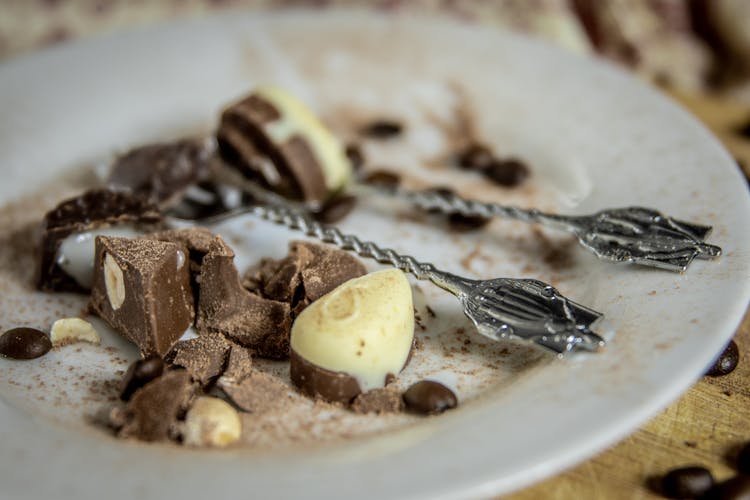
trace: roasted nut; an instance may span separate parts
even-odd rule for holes
[[[121,307],[125,299],[125,287],[123,274],[122,270],[112,256],[107,254],[104,259],[104,277],[108,300],[115,311]]]
[[[87,342],[95,344],[99,344],[101,340],[98,333],[91,323],[79,318],[72,317],[60,319],[54,322],[51,329],[50,339],[53,346],[59,346],[79,342]]]
[[[226,401],[213,397],[204,396],[197,399],[186,415],[183,437],[185,445],[196,446],[215,446],[222,447],[230,444],[238,440],[241,434],[241,423],[238,413]]]

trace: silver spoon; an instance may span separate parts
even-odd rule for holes
[[[683,273],[695,258],[714,258],[721,255],[721,248],[704,242],[713,228],[666,217],[654,209],[639,207],[631,207],[602,210],[592,215],[570,216],[544,213],[536,209],[523,209],[516,207],[464,199],[454,194],[435,191],[411,191],[406,189],[358,185],[352,189],[357,193],[377,194],[403,199],[415,206],[427,210],[435,210],[447,214],[459,213],[466,216],[499,217],[518,220],[529,223],[537,223],[569,232],[577,237],[581,245],[591,251],[599,258],[615,262],[628,262]]]

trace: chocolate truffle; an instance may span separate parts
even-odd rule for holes
[[[260,87],[245,99],[228,107],[223,113],[217,135],[221,155],[224,160],[247,176],[262,181],[269,187],[282,195],[320,205],[347,183],[351,175],[351,165],[342,146],[306,105],[287,92],[275,87]]]
[[[216,237],[211,243],[209,251],[203,258],[199,278],[199,294],[196,326],[200,334],[221,334],[242,345],[253,349],[258,356],[276,359],[286,359],[289,355],[290,311],[288,303],[265,299],[246,290],[241,284],[238,272],[234,264],[234,252],[220,237]]]
[[[91,298],[91,306],[111,327],[136,344],[145,356],[154,353],[164,356],[191,325],[194,317],[193,298],[187,261],[187,249],[181,245],[142,238],[134,239],[97,237],[96,242],[96,259],[94,281]]]
[[[93,241],[97,233],[108,228],[128,228],[131,232],[141,226],[151,229],[161,222],[161,216],[156,206],[130,194],[102,189],[95,189],[64,201],[46,214],[43,221],[40,254],[40,264],[36,287],[45,291],[65,291],[86,292],[90,287],[90,275],[94,260]],[[70,252],[60,252],[61,246],[67,242],[73,247],[85,247],[80,249],[72,248]],[[80,272],[71,271],[70,262],[75,267],[84,267]],[[85,254],[78,258],[67,255],[71,252]],[[81,263],[73,263],[72,260],[81,260]],[[80,275],[78,279],[69,273]]]
[[[414,320],[411,288],[403,272],[395,268],[372,273],[347,281],[306,308],[295,320],[291,335],[292,352],[290,370],[292,381],[306,394],[347,403],[360,392],[384,387],[387,378],[400,372],[408,360],[413,340]]]
[[[173,204],[191,185],[208,177],[211,167],[211,156],[203,142],[198,140],[184,139],[168,143],[157,143],[136,148],[119,157],[114,163],[107,182],[112,189],[128,191],[136,196],[163,207]]]

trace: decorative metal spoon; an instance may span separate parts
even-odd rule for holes
[[[541,224],[570,232],[577,237],[581,245],[591,251],[600,258],[616,262],[629,262],[683,273],[695,258],[714,258],[721,255],[721,248],[704,242],[712,228],[666,217],[656,210],[640,207],[630,207],[603,210],[592,215],[570,216],[544,213],[536,209],[522,209],[517,207],[463,199],[456,195],[435,191],[412,191],[403,189],[357,185],[354,190],[360,193],[374,193],[403,199],[422,209],[439,211],[446,214],[457,213],[467,216],[500,217]]]
[[[244,213],[251,213],[273,222],[284,225],[367,258],[391,265],[413,275],[419,280],[428,280],[456,296],[463,306],[465,314],[476,326],[480,334],[495,340],[510,338],[521,339],[561,354],[571,351],[595,351],[606,342],[589,328],[603,315],[568,299],[551,286],[538,280],[502,278],[487,280],[472,280],[437,269],[434,265],[419,262],[415,258],[341,232],[337,228],[323,225],[312,219],[303,209],[231,172],[224,171],[217,178],[247,192],[262,205],[244,206],[207,219],[201,219],[200,223],[213,223]],[[173,219],[173,225],[182,226],[196,222]]]

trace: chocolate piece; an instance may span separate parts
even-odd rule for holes
[[[161,357],[157,355],[150,355],[144,359],[138,360],[130,365],[121,382],[120,387],[120,399],[124,401],[128,401],[136,391],[148,383],[162,375],[165,369],[165,364]]]
[[[195,390],[189,374],[183,370],[172,370],[166,372],[161,376],[151,381],[135,392],[125,408],[124,415],[124,423],[116,422],[118,428],[118,436],[124,438],[134,438],[145,441],[159,441],[166,440],[176,434],[174,429],[179,419],[187,408]]]
[[[714,377],[727,375],[735,369],[739,361],[739,351],[737,345],[734,340],[731,340],[727,346],[717,359],[714,364],[705,375]]]
[[[714,486],[703,498],[707,500],[750,500],[750,476],[741,474]]]
[[[347,402],[361,391],[385,387],[387,379],[403,370],[412,347],[414,328],[413,304],[410,285],[403,272],[396,269],[387,269],[349,280],[311,304],[296,318],[292,328],[290,343],[292,351],[290,370],[292,380],[304,393],[339,402]]]
[[[164,356],[192,323],[194,316],[193,300],[186,247],[177,244],[142,238],[134,239],[98,237],[96,241],[96,265],[90,305],[109,325],[138,346],[145,356],[154,353]]]
[[[438,382],[429,380],[422,380],[410,386],[403,395],[404,403],[408,409],[417,413],[429,415],[438,414],[456,407],[458,403],[456,396],[449,388]]]
[[[483,175],[498,185],[506,187],[514,187],[522,183],[528,177],[530,172],[528,167],[518,159],[506,159],[504,160],[497,160],[493,162],[483,170]]]
[[[351,409],[357,413],[374,413],[378,414],[385,413],[397,413],[403,411],[404,405],[401,392],[397,388],[390,386],[380,389],[376,389],[357,395],[351,405]]]
[[[223,377],[219,379],[218,385],[235,405],[246,412],[254,412],[269,411],[279,407],[283,402],[283,395],[289,395],[289,389],[287,385],[275,376],[253,369],[249,375],[239,382],[232,382]]]
[[[6,331],[0,338],[0,355],[14,359],[35,359],[45,354],[51,349],[52,345],[50,340],[47,334],[37,329],[25,327],[18,327]]]
[[[361,134],[374,139],[390,139],[401,135],[404,126],[399,122],[385,119],[378,119],[362,127]]]
[[[661,485],[661,491],[666,497],[677,499],[684,499],[700,497],[712,488],[714,484],[714,479],[710,471],[704,467],[700,466],[689,466],[671,470],[662,478]]]
[[[341,196],[337,196],[328,201],[320,210],[313,212],[313,217],[318,221],[325,224],[333,224],[342,220],[353,210],[357,202],[357,198],[349,195],[343,195]]]
[[[262,298],[244,289],[240,281],[238,272],[233,262],[234,252],[220,237],[216,237],[211,243],[209,252],[204,256],[199,277],[200,288],[196,326],[201,335],[212,334],[221,334],[244,346],[252,348],[258,356],[276,359],[286,359],[289,353],[290,311],[288,304]]]
[[[217,215],[236,208],[253,204],[255,199],[248,193],[244,192],[235,187],[210,181],[204,181],[189,186],[175,204],[169,206],[166,210],[168,214],[182,219],[197,220]]]
[[[346,146],[345,150],[345,154],[349,160],[353,171],[358,172],[361,170],[365,162],[365,158],[362,150],[359,145],[355,143],[351,143]]]
[[[744,474],[750,475],[750,442],[745,444],[738,454],[736,463],[738,471]]]
[[[257,89],[247,98],[229,107],[223,112],[217,135],[220,153],[227,164],[232,165],[245,175],[259,181],[284,196],[317,204],[323,203],[331,195],[342,188],[351,175],[351,166],[341,147],[333,136],[305,105],[289,94],[277,88],[265,87]]]
[[[114,163],[107,182],[114,189],[128,191],[137,196],[164,207],[175,203],[189,186],[208,177],[211,169],[210,155],[201,141],[185,139],[169,143],[158,143],[136,148],[119,157]]]
[[[228,384],[235,384],[240,383],[250,376],[252,369],[252,358],[248,349],[237,344],[232,344],[229,353],[225,369],[220,378],[219,385]]]
[[[477,143],[473,143],[469,145],[457,155],[457,160],[458,166],[464,169],[471,170],[482,171],[490,166],[496,160],[492,151],[486,146]]]
[[[303,241],[294,241],[290,243],[289,255],[277,261],[265,258],[258,267],[248,271],[242,283],[248,288],[269,299],[288,302],[295,316],[313,301],[318,299],[346,281],[363,275],[367,272],[361,261],[347,252],[324,245],[319,245]]]
[[[392,188],[394,189],[398,187],[401,181],[400,175],[388,170],[378,169],[368,172],[363,178],[362,182],[384,188]]]
[[[59,248],[63,240],[72,234],[114,226],[129,225],[140,225],[153,226],[161,222],[161,216],[155,206],[130,194],[103,189],[97,189],[88,191],[76,197],[64,201],[45,215],[42,227],[41,255],[37,286],[42,291],[65,291],[84,292],[89,290],[82,286],[71,276],[64,272],[57,262]]]
[[[292,382],[305,394],[311,397],[320,397],[328,401],[338,402],[349,404],[356,396],[362,392],[356,379],[349,374],[327,370],[308,361],[291,349],[290,360],[290,374]]]
[[[468,216],[458,213],[448,215],[448,222],[451,230],[458,232],[467,232],[483,228],[491,221],[491,219],[479,216]]]
[[[184,367],[194,380],[198,381],[202,385],[206,385],[213,379],[221,374],[224,369],[231,346],[229,342],[219,335],[207,335],[179,342],[173,347],[174,356],[170,363],[176,366]]]

